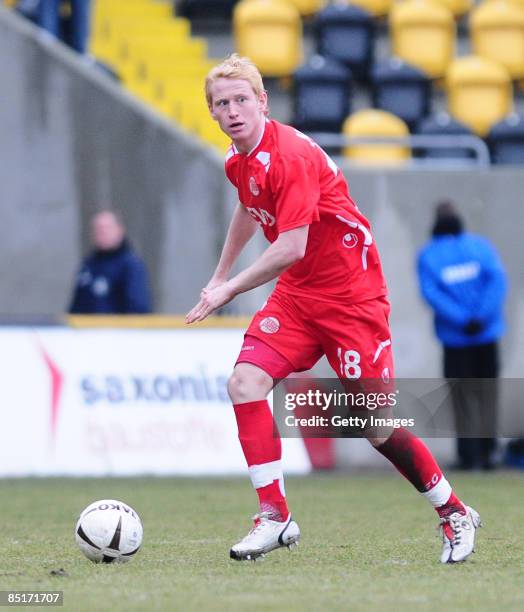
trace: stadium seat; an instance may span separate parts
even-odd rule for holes
[[[524,78],[524,5],[520,6],[505,0],[494,0],[480,5],[471,12],[470,19],[470,34],[473,52],[477,55],[491,59],[504,65],[514,80]]]
[[[486,139],[491,153],[492,163],[497,164],[524,164],[524,117],[522,114],[512,113],[496,124],[492,127]]]
[[[327,131],[340,132],[344,120],[350,112],[351,84],[351,73],[348,68],[332,59],[314,55],[307,64],[298,69],[294,75],[294,114],[293,125],[298,129],[304,131]]]
[[[514,4],[518,5],[522,7],[524,7],[524,0],[508,0],[513,4]]]
[[[341,4],[334,4],[328,6],[316,15],[314,22],[317,51],[320,55],[333,58],[344,63],[349,67],[356,78],[367,79],[373,56],[373,46],[375,26],[373,16],[368,12],[356,6]]]
[[[446,77],[449,110],[453,117],[469,126],[477,135],[484,137],[494,123],[502,119],[511,111],[512,103],[512,89],[510,75],[503,66],[491,60],[477,56],[466,56],[453,61],[448,70]]]
[[[393,0],[352,0],[351,3],[362,8],[370,13],[375,17],[382,17],[388,14],[391,7],[393,3]]]
[[[443,77],[448,66],[454,55],[456,30],[455,20],[450,10],[443,6],[434,2],[419,0],[406,0],[408,1],[393,4],[389,16],[390,37],[392,45],[392,54],[423,70],[432,78],[437,79]]]
[[[447,112],[440,112],[420,120],[415,133],[422,135],[435,136],[470,136],[474,134],[466,125],[455,120]],[[421,158],[430,159],[469,159],[475,156],[471,149],[460,147],[429,147],[418,148],[418,154]]]
[[[211,20],[215,19],[230,20],[234,7],[238,0],[181,0],[176,5],[177,11],[177,15],[186,17],[192,20]]]
[[[326,4],[328,0],[283,0],[286,2],[296,7],[299,12],[302,16],[309,16],[313,15],[323,8]]]
[[[250,57],[258,67],[263,75],[270,77],[290,76],[302,62],[302,25],[300,15],[296,8],[279,0],[243,0],[236,5],[233,16],[233,28],[237,51],[242,55]]]
[[[357,112],[349,116],[343,124],[343,134],[350,138],[367,137],[400,138],[409,136],[409,130],[406,124],[399,118],[385,111],[373,109],[365,109]],[[345,157],[357,162],[366,164],[389,165],[395,165],[405,163],[410,157],[410,148],[403,144],[379,142],[377,144],[371,143],[353,144],[349,143],[344,149],[343,153]]]
[[[470,10],[473,5],[473,0],[431,0],[445,7],[450,10],[455,18],[459,18],[465,15]]]
[[[373,105],[377,108],[393,113],[407,123],[412,129],[422,117],[428,114],[430,104],[432,83],[428,76],[421,70],[405,63],[400,58],[392,58],[374,66],[371,73],[372,93]]]

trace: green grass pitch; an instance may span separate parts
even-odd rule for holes
[[[229,546],[248,531],[250,515],[256,511],[255,496],[247,479],[178,479],[172,478],[0,480],[0,590],[64,590],[64,611],[219,610],[402,610],[524,610],[524,512],[524,473],[509,472],[493,474],[450,474],[458,494],[479,511],[485,526],[478,533],[477,551],[466,564],[444,566],[439,563],[440,541],[436,536],[437,515],[403,479],[395,474],[359,475],[324,475],[287,479],[288,499],[302,531],[302,543],[293,553],[285,549],[272,552],[260,563],[229,561]],[[82,556],[72,535],[78,514],[88,503],[101,498],[118,498],[132,505],[142,517],[145,532],[142,550],[126,565],[94,565]],[[66,576],[51,576],[51,571],[64,568]]]

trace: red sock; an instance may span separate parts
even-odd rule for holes
[[[266,400],[250,402],[234,405],[239,438],[248,466],[250,477],[259,497],[261,511],[271,512],[276,520],[286,520],[289,513],[286,503],[281,462],[281,440],[273,419],[272,413]]]
[[[431,452],[423,442],[406,429],[398,427],[392,434],[388,440],[376,449],[389,460],[406,479],[410,481],[417,490],[424,495],[441,516],[456,510],[463,510],[465,505],[456,497]]]

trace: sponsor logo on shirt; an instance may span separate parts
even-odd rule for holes
[[[280,323],[278,319],[274,317],[265,317],[259,324],[260,330],[267,334],[273,334],[279,331]]]
[[[358,238],[356,234],[354,233],[346,233],[342,239],[342,243],[344,247],[350,249],[355,247],[358,243]]]
[[[471,261],[460,264],[447,266],[441,271],[442,280],[447,284],[452,284],[469,281],[478,277],[480,273],[480,264],[476,261]]]
[[[260,189],[256,182],[255,178],[252,175],[249,179],[249,188],[251,192],[254,196],[258,196],[260,193]]]
[[[103,277],[97,277],[94,281],[92,287],[93,293],[98,296],[104,296],[108,294],[109,290],[109,284],[107,279]]]

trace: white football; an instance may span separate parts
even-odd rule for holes
[[[118,500],[100,500],[92,503],[83,510],[76,525],[75,536],[77,544],[86,557],[92,561],[98,563],[126,562],[139,550],[143,536],[143,528],[139,515],[128,505]]]

